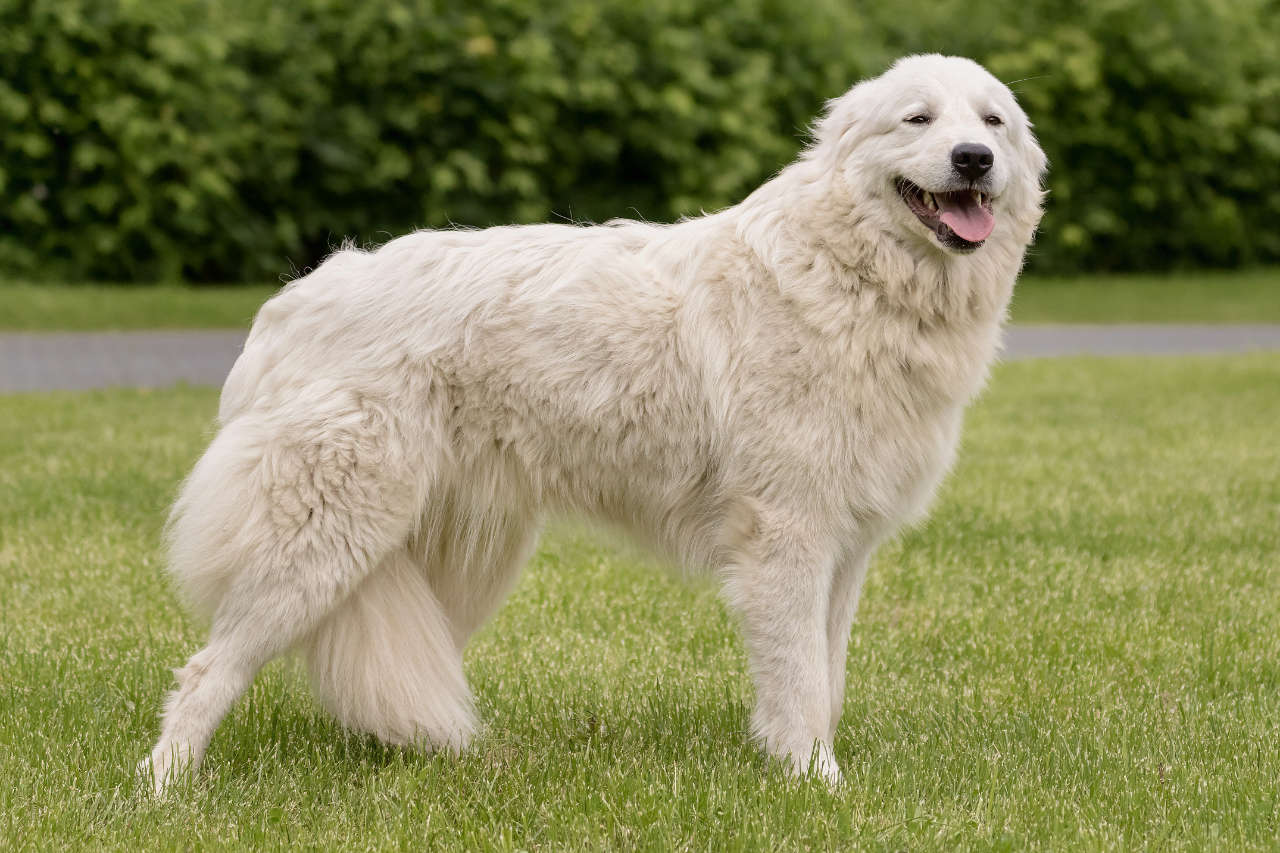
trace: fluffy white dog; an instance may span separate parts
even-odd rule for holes
[[[743,626],[756,691],[752,728],[766,750],[796,771],[841,780],[831,745],[843,700],[847,641],[869,555],[889,533],[921,515],[954,456],[964,407],[982,387],[998,349],[1007,302],[1041,214],[1043,155],[1009,89],[969,59],[911,56],[831,102],[803,156],[735,207],[673,225],[619,222],[595,227],[553,225],[412,233],[371,252],[341,250],[264,305],[222,392],[218,433],[184,485],[170,519],[171,570],[195,609],[212,620],[209,641],[177,674],[158,743],[143,767],[158,790],[198,763],[221,719],[266,662],[295,646],[304,652],[318,696],[344,725],[392,743],[461,750],[478,727],[461,660],[465,644],[512,587],[547,512],[573,512],[619,524],[687,567],[716,572]]]

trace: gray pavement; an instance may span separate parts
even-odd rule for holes
[[[42,390],[74,390],[118,386],[141,387],[165,387],[184,382],[195,385],[220,386],[242,348],[246,332],[239,330],[177,330],[173,331],[0,333],[0,393]]]
[[[1266,350],[1280,350],[1280,325],[1063,325],[1013,326],[1006,332],[1006,360],[1073,355],[1117,356],[1122,355],[1164,355],[1232,353]]]
[[[183,330],[179,331],[0,333],[0,393],[46,390],[75,390],[115,386],[164,387],[181,382],[219,387],[241,349],[246,332],[238,330]],[[1007,332],[1005,360],[1073,355],[1145,355],[1200,354],[1280,349],[1280,325],[1201,326],[1197,325],[1041,325],[1013,327]]]

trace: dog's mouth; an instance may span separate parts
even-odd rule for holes
[[[943,246],[962,251],[972,251],[980,247],[993,230],[995,223],[991,196],[976,189],[964,189],[941,192],[926,191],[905,178],[896,180],[896,189],[905,204],[926,227],[933,231]]]

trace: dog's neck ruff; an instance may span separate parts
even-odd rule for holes
[[[850,203],[837,201],[814,163],[802,161],[792,165],[727,214],[735,216],[740,237],[796,301],[814,304],[824,328],[831,331],[835,304],[851,331],[872,307],[888,308],[927,327],[958,323],[997,326],[1002,322],[1032,229],[1024,240],[993,239],[971,254],[953,254],[937,245],[914,247],[870,212],[871,202]],[[823,296],[834,291],[845,295],[838,303]]]

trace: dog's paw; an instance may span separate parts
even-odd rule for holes
[[[156,795],[162,795],[165,789],[164,776],[159,772],[152,758],[148,756],[139,761],[135,767],[135,777],[139,786],[147,788]]]
[[[832,788],[836,788],[844,784],[844,777],[836,760],[831,746],[820,741],[816,746],[808,766],[809,774],[823,780]]]
[[[157,746],[150,756],[143,759],[136,765],[135,774],[141,784],[149,788],[156,796],[161,796],[191,769],[191,750],[177,747],[171,748],[164,748]]]
[[[841,786],[845,781],[830,744],[817,740],[807,752],[798,748],[781,755],[775,754],[775,758],[781,761],[784,767],[794,780],[820,779],[833,789]]]

